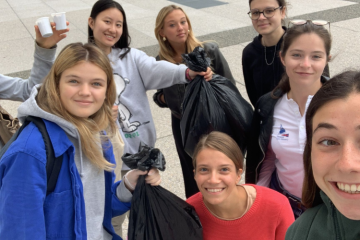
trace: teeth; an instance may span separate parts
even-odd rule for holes
[[[353,184],[349,185],[350,184],[337,183],[337,185],[339,189],[339,190],[343,191],[347,193],[356,194],[360,193],[360,185]]]
[[[208,187],[207,191],[212,192],[219,192],[223,190],[221,189],[209,189]]]

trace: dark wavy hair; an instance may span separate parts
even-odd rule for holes
[[[112,0],[98,0],[93,6],[91,12],[90,17],[95,21],[98,14],[106,10],[111,8],[115,8],[119,10],[122,13],[123,17],[123,31],[121,36],[118,42],[115,43],[114,48],[127,49],[124,53],[120,55],[120,59],[123,59],[125,56],[130,50],[130,46],[131,38],[129,34],[125,12],[121,5],[117,2]],[[93,30],[88,25],[88,42],[95,43],[93,34]]]
[[[347,71],[335,76],[325,83],[323,85],[313,97],[306,114],[306,142],[303,156],[304,170],[305,175],[304,178],[302,194],[302,202],[307,208],[314,207],[322,203],[322,200],[320,196],[320,189],[316,183],[313,174],[311,154],[312,149],[313,121],[314,116],[319,109],[328,103],[335,100],[347,98],[350,94],[355,93],[360,94],[360,71]]]

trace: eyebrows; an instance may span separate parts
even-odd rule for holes
[[[306,52],[304,50],[298,49],[292,49],[288,52]],[[311,53],[321,54],[325,54],[325,52],[321,51],[312,51]]]
[[[335,126],[329,123],[323,122],[321,122],[321,124],[320,122],[314,130],[313,133],[314,133],[319,129],[337,130],[339,129]],[[359,125],[355,127],[355,130],[360,130],[360,125]]]
[[[166,22],[167,23],[176,22],[176,20],[172,19]],[[186,19],[185,15],[184,17],[180,18],[180,21],[185,20],[186,20]]]
[[[81,77],[74,74],[70,74],[63,77],[67,78],[71,78],[82,79]],[[106,80],[102,78],[95,78],[91,79],[91,81],[95,81],[93,80],[97,81],[101,81],[106,82]]]
[[[224,164],[217,166],[218,167],[229,167],[233,165],[231,164]],[[206,164],[198,164],[197,167],[207,167],[210,165]]]

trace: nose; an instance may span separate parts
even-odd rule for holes
[[[183,26],[180,22],[178,25],[178,30],[182,30],[183,28]]]
[[[266,19],[264,12],[261,12],[259,16],[258,20],[262,20]]]
[[[88,84],[82,84],[80,87],[79,91],[79,95],[82,96],[86,96],[90,95],[90,86],[89,88]]]
[[[216,184],[220,182],[220,180],[217,172],[213,171],[213,173],[212,171],[208,180],[208,182],[212,184]]]
[[[112,33],[113,33],[117,30],[114,29],[116,28],[115,24],[111,24],[109,27],[109,31]]]
[[[304,57],[301,63],[301,66],[307,68],[311,66],[311,65],[310,61],[308,57]]]
[[[354,144],[350,143],[345,143],[340,158],[337,163],[337,166],[340,171],[344,173],[353,173],[355,172],[360,173],[360,148]]]

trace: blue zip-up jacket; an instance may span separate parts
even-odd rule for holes
[[[43,119],[51,140],[56,158],[63,154],[63,161],[55,190],[46,197],[47,186],[45,145],[40,132],[34,124],[30,123],[13,143],[4,155],[0,162],[0,240],[32,239],[30,240],[54,239],[87,240],[85,208],[82,183],[74,159],[74,147],[62,128],[54,123]],[[103,227],[117,240],[122,240],[119,236],[115,234],[111,222],[112,217],[122,214],[130,209],[130,203],[123,203],[116,197],[116,188],[120,182],[113,184],[115,176],[113,172],[105,172],[105,210],[103,222]],[[111,163],[115,164],[112,147],[104,147],[104,156]]]

